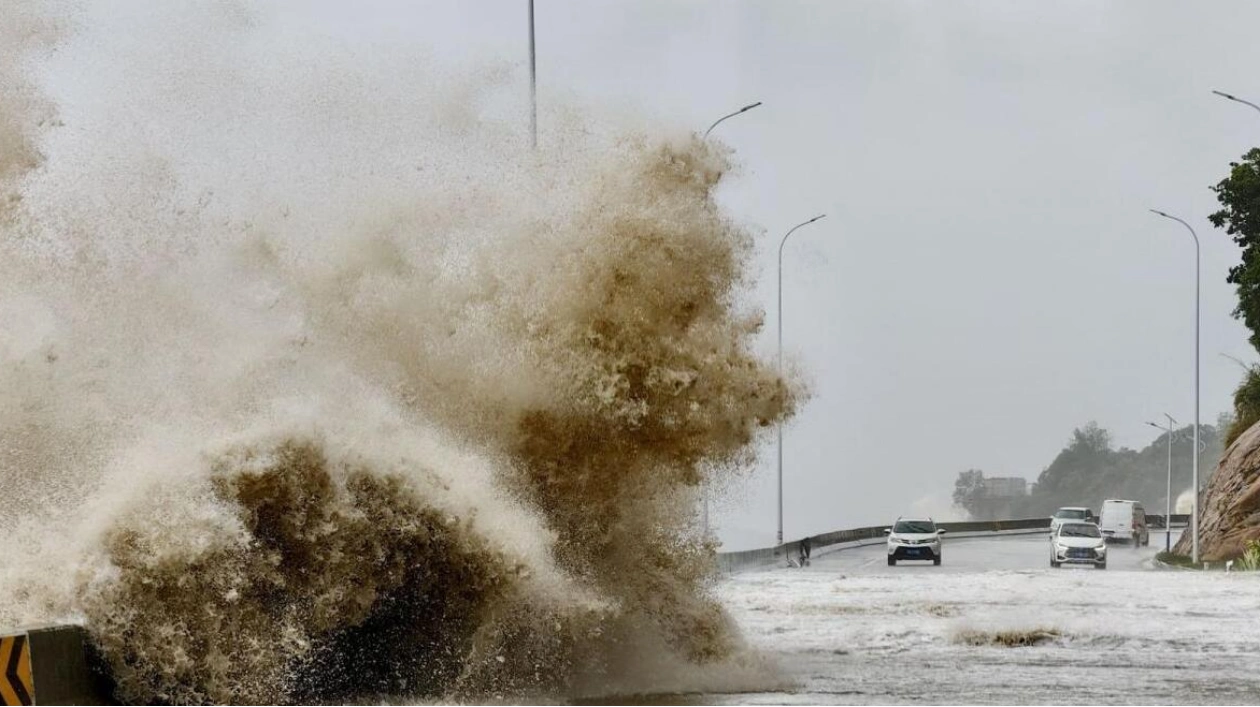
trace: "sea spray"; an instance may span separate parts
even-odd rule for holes
[[[96,33],[89,9],[49,64],[105,65],[94,102],[32,94],[31,55],[0,48],[0,87],[26,97],[6,106],[0,191],[12,194],[0,236],[0,481],[12,510],[2,522],[31,549],[3,567],[3,622],[83,620],[130,702],[286,702],[406,695],[567,695],[687,687],[687,677],[741,661],[738,634],[709,592],[713,551],[695,529],[696,492],[707,476],[749,468],[757,432],[789,416],[801,392],[750,352],[761,315],[741,306],[753,237],[719,210],[712,193],[729,167],[725,148],[689,136],[629,133],[570,118],[532,154],[490,107],[496,84],[416,70],[412,55],[385,53],[369,62],[311,46],[259,43],[270,25],[265,11],[242,20],[242,4],[195,3],[176,9],[156,8],[132,29],[165,63],[136,63],[136,49]],[[56,26],[47,6],[21,3],[0,8],[0,26]],[[66,127],[47,120],[54,103]]]

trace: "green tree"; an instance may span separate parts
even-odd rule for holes
[[[1260,148],[1253,148],[1244,155],[1241,162],[1231,162],[1229,176],[1212,188],[1223,208],[1210,215],[1209,219],[1215,227],[1224,229],[1242,249],[1242,261],[1229,270],[1227,281],[1236,286],[1238,302],[1234,312],[1235,317],[1242,320],[1250,331],[1249,342],[1260,352]],[[1235,411],[1233,424],[1229,425],[1225,443],[1229,444],[1260,418],[1260,371],[1251,366],[1234,394]]]
[[[1074,429],[1066,445],[1041,473],[1031,493],[1021,499],[995,499],[988,496],[985,475],[978,468],[958,473],[952,500],[974,519],[1047,516],[1060,506],[1086,506],[1098,511],[1101,501],[1110,497],[1143,501],[1149,513],[1162,513],[1168,485],[1168,432],[1162,433],[1142,449],[1113,448],[1110,433],[1095,422]],[[1193,424],[1172,431],[1172,500],[1192,485],[1193,449]],[[1223,450],[1221,428],[1203,424],[1200,428],[1200,484],[1205,485],[1214,472]],[[1228,423],[1230,417],[1226,416],[1220,421]]]
[[[981,515],[985,497],[985,485],[983,472],[977,468],[958,473],[953,494],[954,505],[966,511],[971,517],[975,518]]]
[[[1230,175],[1212,188],[1223,208],[1208,217],[1215,227],[1224,229],[1242,249],[1242,262],[1229,270],[1227,282],[1236,285],[1238,301],[1234,316],[1242,320],[1251,332],[1250,343],[1260,352],[1260,148],[1253,148],[1244,155],[1242,161],[1231,163]]]
[[[1068,444],[1042,473],[1032,494],[1024,505],[1025,515],[1033,517],[1050,513],[1060,506],[1083,505],[1096,509],[1105,498],[1123,498],[1144,501],[1149,512],[1161,512],[1167,489],[1168,465],[1168,433],[1162,434],[1141,450],[1112,449],[1110,434],[1093,422],[1075,430]],[[1193,425],[1188,425],[1172,432],[1173,496],[1190,486],[1193,451]],[[1219,430],[1209,424],[1200,427],[1201,450],[1199,457],[1201,484],[1211,477],[1222,448]]]
[[[1035,492],[1041,502],[1041,511],[1050,506],[1069,505],[1080,505],[1093,495],[1096,489],[1117,463],[1117,453],[1111,449],[1110,434],[1093,421],[1074,430],[1068,444],[1039,476]]]
[[[1233,443],[1239,436],[1260,419],[1260,366],[1253,365],[1248,370],[1234,394],[1234,413],[1224,441],[1225,447]]]

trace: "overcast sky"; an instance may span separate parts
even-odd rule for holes
[[[1217,204],[1209,189],[1245,149],[1260,143],[1260,113],[1211,95],[1218,88],[1260,101],[1260,4],[1247,2],[1061,1],[636,2],[536,0],[540,124],[575,102],[618,113],[648,129],[703,128],[726,112],[759,99],[766,105],[723,124],[714,134],[735,149],[743,170],[721,189],[722,203],[740,220],[763,231],[755,296],[767,311],[764,351],[774,355],[776,244],[787,228],[821,212],[828,218],[793,235],[784,256],[784,340],[787,353],[811,373],[814,396],[785,434],[786,536],[885,522],[903,513],[945,513],[955,474],[968,468],[1035,479],[1079,425],[1094,419],[1113,432],[1118,445],[1144,447],[1158,434],[1142,423],[1167,411],[1185,423],[1193,419],[1194,245],[1183,227],[1147,213],[1150,206],[1180,215],[1197,227],[1203,243],[1202,421],[1211,424],[1225,410],[1242,371],[1221,352],[1254,361],[1243,327],[1230,317],[1236,298],[1224,275],[1239,256],[1235,246],[1205,220]],[[287,29],[331,35],[368,56],[376,44],[412,43],[454,70],[504,66],[526,96],[527,0],[420,2],[413,0],[264,0]],[[774,454],[771,446],[751,479],[728,493],[715,516],[729,547],[767,545],[774,539]]]
[[[784,347],[812,373],[815,397],[785,434],[786,536],[888,521],[900,513],[945,511],[956,473],[972,466],[992,475],[1038,476],[1078,425],[1097,419],[1123,446],[1142,447],[1158,433],[1142,424],[1166,411],[1186,422],[1193,419],[1193,243],[1182,227],[1147,213],[1150,206],[1180,215],[1198,228],[1203,244],[1203,422],[1226,410],[1241,370],[1220,352],[1254,361],[1243,327],[1229,316],[1236,301],[1224,273],[1239,257],[1235,245],[1205,222],[1216,203],[1209,189],[1246,148],[1260,143],[1260,114],[1211,95],[1212,88],[1260,99],[1260,5],[1253,3],[1095,2],[589,2],[537,0],[540,123],[549,120],[549,99],[582,101],[641,116],[645,124],[703,127],[730,110],[759,99],[766,105],[725,123],[713,133],[736,149],[744,171],[723,188],[722,201],[739,218],[764,229],[757,296],[767,309],[766,352],[774,352],[777,239],[790,226],[821,212],[828,218],[793,235],[784,256]],[[525,63],[527,45],[525,0],[430,3],[376,0],[324,4],[322,23],[364,42],[413,36],[445,61]],[[716,515],[729,546],[766,544],[774,539],[774,454],[770,448],[752,480],[731,491]]]

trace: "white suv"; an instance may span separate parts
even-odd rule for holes
[[[887,561],[889,566],[895,566],[898,560],[932,560],[934,565],[940,565],[942,558],[940,536],[948,531],[938,529],[932,519],[909,519],[899,518],[893,527],[883,531],[888,535],[887,544]]]

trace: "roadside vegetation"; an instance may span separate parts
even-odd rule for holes
[[[1180,554],[1172,552],[1158,552],[1154,558],[1159,562],[1171,566],[1197,570],[1226,570],[1226,565],[1224,561],[1219,561],[1195,565],[1190,556]],[[1252,540],[1248,541],[1243,552],[1237,557],[1233,559],[1233,565],[1229,568],[1235,571],[1255,571],[1260,570],[1260,540]]]
[[[1224,437],[1224,446],[1228,447],[1244,432],[1260,419],[1260,365],[1254,364],[1248,366],[1243,379],[1234,395],[1234,415]]]
[[[1227,281],[1236,286],[1238,302],[1233,315],[1244,323],[1250,332],[1249,342],[1260,352],[1260,148],[1252,148],[1239,161],[1230,163],[1230,175],[1211,188],[1222,207],[1208,217],[1216,228],[1223,229],[1241,249],[1241,262],[1229,270]],[[1246,367],[1247,371],[1234,396],[1235,415],[1233,423],[1226,432],[1225,445],[1232,443],[1241,433],[1260,420],[1260,365],[1253,364]]]
[[[1242,555],[1235,564],[1237,568],[1248,571],[1254,571],[1260,569],[1260,541],[1253,539],[1247,543],[1246,547]]]
[[[1156,561],[1170,566],[1181,567],[1188,569],[1202,569],[1201,567],[1194,564],[1190,556],[1171,552],[1161,551],[1155,555]]]

